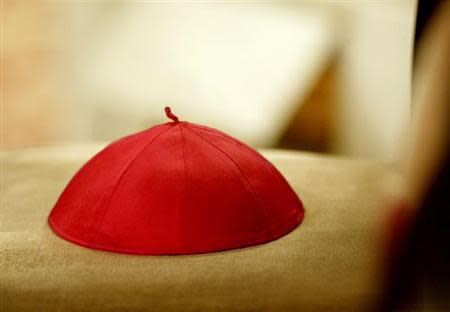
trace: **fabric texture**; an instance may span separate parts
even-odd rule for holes
[[[373,161],[351,160],[310,153],[268,150],[260,152],[275,165],[301,197],[307,209],[307,215],[300,226],[278,240],[256,246],[214,253],[174,256],[145,256],[114,253],[80,247],[56,236],[48,225],[46,219],[58,196],[79,167],[101,149],[104,145],[72,145],[64,147],[33,148],[2,153],[2,194],[1,198],[2,220],[1,238],[0,311],[90,311],[359,311],[368,311],[380,294],[378,256],[382,257],[382,218],[386,208],[380,201],[386,183],[391,183],[391,170],[382,164]]]
[[[167,115],[175,120],[121,139],[109,145],[84,165],[70,182],[60,197],[49,217],[49,222],[54,231],[67,240],[88,247],[126,253],[145,254],[189,254],[224,250],[248,246],[271,241],[280,237],[295,228],[303,218],[304,212],[301,201],[277,169],[255,150],[227,134],[211,128],[181,121],[168,110]]]

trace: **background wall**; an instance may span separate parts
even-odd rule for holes
[[[343,46],[339,71],[340,80],[338,88],[339,106],[337,120],[337,134],[335,144],[336,152],[345,154],[381,158],[392,160],[398,157],[399,148],[403,143],[404,132],[409,123],[411,114],[411,76],[413,40],[416,5],[415,1],[374,1],[366,3],[362,2],[357,4],[351,2],[341,5],[347,16],[351,16],[345,28],[346,37]]]
[[[391,160],[397,156],[403,131],[410,118],[410,71],[415,1],[305,1],[282,3],[253,2],[207,3],[124,1],[2,1],[2,139],[4,148],[87,140],[109,140],[165,120],[162,109],[167,104],[182,118],[220,128],[255,146],[276,146],[292,116],[304,102],[331,61],[336,63],[336,93],[333,112],[334,123],[331,152],[361,157],[373,157]]]

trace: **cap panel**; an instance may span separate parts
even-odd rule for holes
[[[154,140],[152,144],[147,146],[133,162],[117,184],[109,205],[98,225],[99,232],[95,244],[109,245],[115,248],[136,250],[137,252],[150,253],[168,252],[179,249],[182,241],[179,231],[179,213],[184,185],[184,167],[181,148],[181,139],[178,124]]]
[[[97,154],[82,167],[71,180],[59,198],[49,217],[49,221],[57,233],[64,232],[65,235],[73,237],[83,241],[90,242],[94,238],[93,228],[102,210],[107,204],[116,184],[129,165],[137,156],[149,142],[169,129],[171,125],[163,124],[130,136],[125,137],[110,144]]]
[[[249,183],[244,178],[238,168],[229,157],[209,142],[185,126],[185,157],[187,172],[187,188],[186,205],[182,211],[183,233],[186,240],[186,247],[188,251],[208,251],[235,248],[244,246],[253,241],[270,239],[270,233],[263,213]]]
[[[277,236],[282,235],[288,226],[286,224],[298,223],[303,216],[303,207],[298,197],[278,170],[255,150],[239,141],[217,130],[193,124],[190,124],[191,129],[198,132],[206,138],[213,141],[217,146],[225,151],[240,167],[244,173],[252,182],[264,206],[266,216],[270,224],[271,231]]]

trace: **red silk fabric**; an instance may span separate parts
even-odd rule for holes
[[[203,126],[175,120],[120,139],[110,144],[84,165],[72,179],[59,198],[49,217],[49,224],[56,233],[67,240],[86,247],[124,253],[141,254],[186,254],[218,251],[254,245],[277,239],[290,231],[300,223],[304,215],[302,203],[286,181],[273,165],[253,149],[223,132]]]

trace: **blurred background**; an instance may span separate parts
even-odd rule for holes
[[[410,88],[416,1],[345,1],[233,2],[73,1],[2,0],[2,82],[2,147],[6,149],[40,145],[59,144],[75,141],[111,140],[167,120],[162,109],[168,104],[181,119],[216,127],[254,146],[298,149],[394,161],[399,155],[405,130],[410,120]]]

